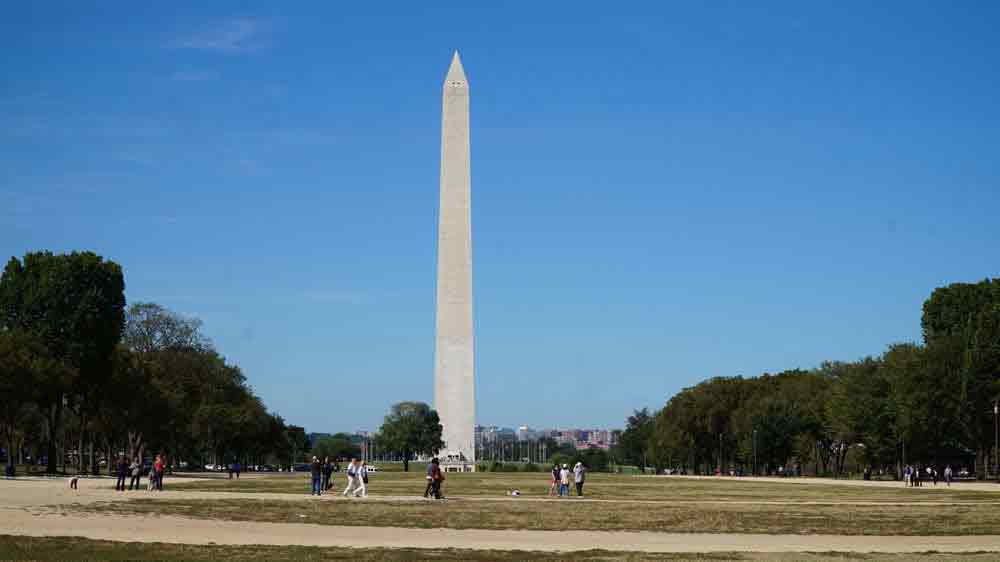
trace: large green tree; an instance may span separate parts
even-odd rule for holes
[[[442,431],[438,413],[424,402],[402,402],[393,405],[389,413],[385,418],[380,431],[378,442],[383,449],[398,453],[403,457],[404,471],[408,471],[409,461],[413,455],[434,455],[443,448]]]
[[[624,463],[645,468],[647,464],[647,451],[654,427],[655,414],[651,415],[647,407],[640,410],[634,410],[633,414],[628,417],[625,428],[620,437],[617,451]]]
[[[75,408],[80,420],[80,449],[91,417],[102,406],[106,384],[112,372],[113,353],[122,336],[125,304],[123,274],[120,266],[91,252],[76,252],[58,256],[48,251],[26,254],[23,259],[11,258],[0,278],[0,328],[23,330],[40,339],[46,347],[49,355],[61,361],[72,373],[68,380],[58,377],[46,380],[54,386],[43,391],[42,401],[47,410],[49,424],[48,471],[56,471],[56,436],[62,422],[62,409],[65,403]]]

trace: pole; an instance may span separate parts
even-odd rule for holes
[[[995,460],[994,467],[998,480],[1000,480],[1000,418],[998,418],[998,414],[1000,414],[1000,400],[995,400],[994,405],[995,431],[995,436],[994,459]]]

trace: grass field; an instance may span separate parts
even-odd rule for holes
[[[251,493],[244,496],[176,499],[142,497],[134,501],[96,504],[78,509],[125,514],[169,514],[195,518],[337,525],[498,529],[634,531],[733,533],[874,535],[979,535],[1000,533],[1000,494],[948,488],[861,487],[753,481],[700,480],[591,475],[585,490],[589,500],[550,498],[544,475],[505,473],[456,474],[447,479],[445,491],[452,498],[442,503],[420,499],[425,483],[421,474],[382,473],[371,478],[371,500],[332,497],[308,502],[307,478],[295,475],[260,476],[238,480],[218,479],[186,482],[176,478],[171,486],[176,490]],[[253,498],[253,492],[300,493],[306,501],[298,502],[266,497]],[[506,493],[513,488],[521,490],[524,496],[511,499]],[[391,501],[372,501],[385,496]]]
[[[441,550],[411,549],[342,549],[306,547],[225,546],[209,545],[198,546],[157,543],[123,543],[72,538],[35,538],[0,535],[0,560],[11,561],[63,562],[69,560],[119,561],[216,562],[223,560],[232,562],[353,561],[359,562],[429,560],[484,562],[488,561],[507,562],[530,560],[595,562],[606,561],[640,562],[657,561],[742,561],[765,560],[779,562],[831,562],[851,560],[866,560],[892,562],[904,562],[916,559],[931,562],[984,562],[996,560],[995,553],[953,555],[928,553],[916,557],[912,554],[898,555],[877,554],[873,555],[821,553],[767,554],[739,553],[711,554],[651,554],[598,551],[580,551],[564,554],[517,551]]]
[[[585,485],[585,496],[594,499],[618,499],[659,501],[734,502],[740,501],[859,502],[995,502],[1000,506],[1000,493],[962,490],[961,486],[946,487],[942,484],[936,487],[928,486],[918,490],[899,487],[868,487],[800,484],[748,479],[737,482],[727,480],[637,477],[602,474],[590,474]],[[503,497],[512,489],[517,489],[526,497],[546,497],[549,491],[548,475],[544,474],[520,473],[463,473],[449,475],[442,488],[448,496]],[[171,488],[181,490],[228,491],[246,493],[287,493],[309,495],[310,487],[309,475],[297,474],[256,475],[231,481],[224,476],[203,480],[167,479]],[[370,475],[369,494],[375,496],[419,496],[426,486],[423,472],[384,472]],[[339,492],[347,482],[342,475],[335,475],[335,490]]]

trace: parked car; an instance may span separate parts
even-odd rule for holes
[[[214,464],[207,464],[204,466],[205,470],[212,471],[216,470],[216,465]]]

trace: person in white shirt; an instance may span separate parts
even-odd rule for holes
[[[356,469],[356,480],[357,487],[354,493],[355,497],[367,497],[368,469],[366,462],[362,461],[361,465]]]
[[[582,463],[583,462],[577,462],[573,469],[574,475],[574,479],[577,495],[579,497],[583,496],[582,492],[585,480],[586,469]]]
[[[569,495],[570,472],[568,469],[566,464],[563,464],[560,473],[560,482],[559,495],[568,497]]]
[[[351,462],[348,465],[346,471],[347,481],[347,485],[342,494],[342,495],[346,497],[353,494],[356,489],[357,489],[359,480],[357,476],[358,467],[356,458],[352,458]]]

